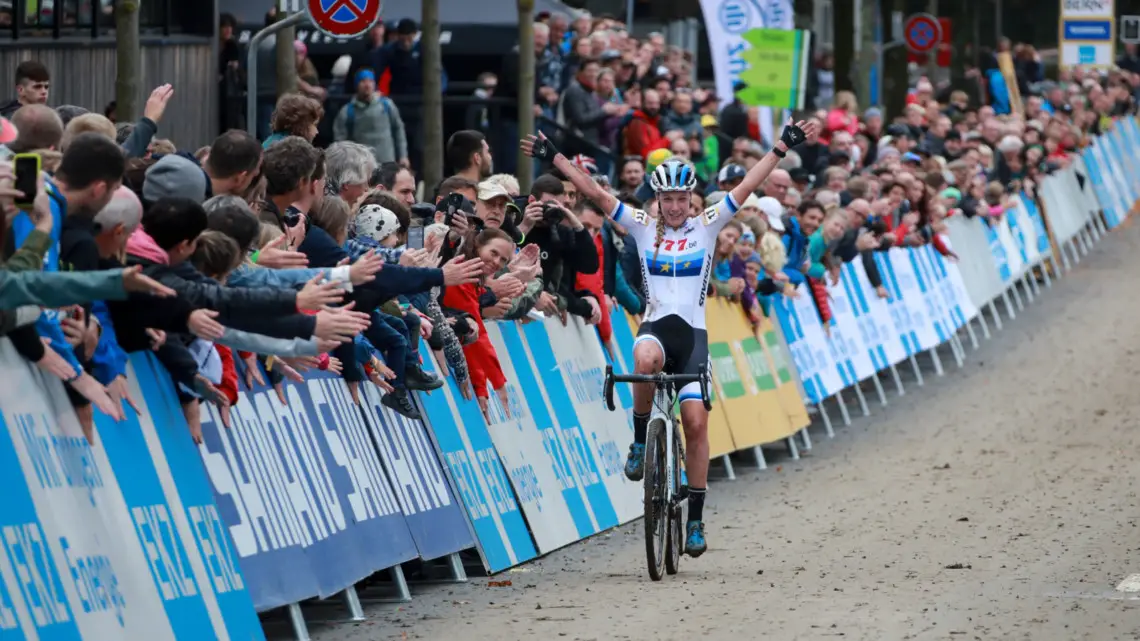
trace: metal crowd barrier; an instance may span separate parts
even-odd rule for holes
[[[212,409],[203,418],[204,443],[194,446],[168,375],[150,353],[131,355],[131,392],[144,409],[117,424],[98,414],[95,445],[88,445],[60,382],[46,379],[0,339],[0,481],[0,639],[264,639],[264,627],[290,625],[297,639],[308,639],[307,623],[338,620],[329,597],[341,596],[349,622],[364,619],[362,602],[403,602],[419,584],[465,580],[468,566],[493,574],[634,519],[642,512],[640,488],[622,476],[623,454],[632,436],[630,391],[619,388],[620,412],[605,412],[601,397],[604,367],[630,372],[635,322],[620,312],[613,316],[614,338],[605,347],[581,320],[487,324],[508,381],[505,407],[492,392],[487,421],[474,400],[464,400],[450,377],[442,390],[418,396],[426,420],[410,422],[381,407],[377,390],[365,384],[361,406],[354,405],[343,381],[321,373],[285,386],[285,404],[265,385],[243,391],[227,431]],[[734,475],[730,453],[749,452],[765,468],[762,445],[785,442],[792,456],[810,445],[806,403],[815,405],[829,437],[834,431],[823,401],[834,397],[845,424],[851,418],[842,392],[851,390],[863,415],[870,413],[862,385],[872,383],[882,405],[888,400],[879,376],[889,371],[899,395],[905,392],[897,367],[908,362],[923,385],[917,357],[928,356],[941,376],[943,345],[961,367],[967,339],[977,349],[976,320],[985,339],[992,335],[985,311],[998,329],[1015,314],[1074,266],[1107,231],[1121,226],[1140,196],[1140,131],[1130,118],[1096,141],[1069,167],[1044,180],[1035,199],[1022,194],[999,220],[950,218],[947,240],[961,260],[950,263],[929,247],[885,251],[875,256],[890,298],[877,297],[859,261],[844,266],[840,281],[829,285],[833,317],[825,329],[805,290],[796,300],[773,296],[773,319],[754,330],[734,304],[710,300],[708,326],[716,403],[709,425],[710,452],[730,480]],[[429,580],[409,582],[402,569],[416,564]],[[433,354],[422,347],[426,369],[440,371]]]

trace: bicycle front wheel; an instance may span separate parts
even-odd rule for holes
[[[650,422],[647,431],[647,439],[644,463],[645,471],[643,483],[647,565],[651,579],[659,582],[663,575],[668,522],[670,516],[667,501],[667,485],[669,481],[666,472],[666,463],[665,432],[666,426],[663,420],[657,419]]]
[[[673,451],[669,454],[672,458],[674,474],[668,480],[672,485],[674,493],[673,500],[667,507],[668,523],[665,568],[667,574],[674,575],[678,573],[680,556],[684,546],[683,512],[684,506],[684,499],[680,496],[682,463],[680,434],[676,431],[675,426],[671,426],[674,430]]]

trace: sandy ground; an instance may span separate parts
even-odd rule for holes
[[[631,639],[981,639],[1074,640],[1140,639],[1140,604],[1115,586],[1140,568],[1136,482],[1140,441],[1140,353],[1140,301],[1133,276],[1140,273],[1140,229],[1131,228],[1107,238],[1079,266],[975,352],[969,348],[965,367],[957,370],[947,348],[942,351],[948,374],[940,379],[927,368],[924,388],[905,375],[907,394],[899,399],[885,379],[890,407],[873,406],[871,418],[860,417],[829,441],[820,426],[813,429],[814,449],[797,462],[772,449],[767,472],[738,466],[739,480],[712,484],[706,509],[710,551],[699,560],[683,559],[680,575],[653,584],[646,576],[641,521],[575,545],[495,579],[512,581],[511,587],[489,587],[487,578],[473,578],[467,585],[414,587],[415,599],[407,605],[368,605],[369,622],[311,629],[315,641],[391,639],[467,640],[564,639],[577,641]]]

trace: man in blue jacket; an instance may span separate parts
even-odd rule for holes
[[[75,136],[63,157],[53,180],[45,180],[45,189],[48,193],[54,224],[52,230],[52,244],[45,259],[44,271],[61,271],[60,239],[66,223],[72,215],[78,221],[91,218],[108,204],[116,190],[121,186],[121,178],[125,169],[125,158],[121,149],[114,141],[92,132]],[[44,337],[50,340],[50,347],[68,362],[80,375],[68,383],[69,394],[84,416],[85,400],[95,404],[102,411],[118,420],[122,418],[122,408],[113,402],[99,381],[84,371],[61,324],[61,320],[66,317],[56,310],[45,310],[36,324],[36,330]],[[11,237],[15,247],[20,247],[35,226],[27,213],[22,212],[13,220]],[[99,267],[97,254],[94,267]]]

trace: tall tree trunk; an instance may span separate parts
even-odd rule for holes
[[[856,57],[854,85],[859,104],[863,106],[871,106],[882,102],[881,95],[874,95],[871,70],[878,64],[877,45],[875,38],[875,26],[879,19],[878,0],[861,0],[856,9],[859,13],[859,32],[855,34],[856,44]],[[882,69],[878,69],[879,82],[881,86]]]
[[[425,184],[432,189],[443,179],[443,156],[444,152],[442,102],[442,71],[440,33],[439,8],[438,0],[423,0],[422,5],[421,47],[423,82],[423,105],[422,120],[423,134],[422,173]]]
[[[518,83],[518,129],[520,137],[533,133],[535,129],[535,116],[534,111],[536,87],[535,68],[535,53],[533,45],[534,38],[533,19],[534,0],[518,0],[518,36],[519,48]],[[534,161],[526,156],[519,149],[518,154],[517,175],[520,185],[521,193],[527,193],[533,180]]]
[[[141,53],[139,38],[139,0],[119,0],[114,9],[116,32],[116,89],[115,94],[117,119],[121,122],[133,122],[140,116],[137,107],[138,81],[141,71],[140,59]]]
[[[276,40],[275,46],[277,79],[277,96],[279,97],[285,94],[296,92],[298,87],[297,80],[296,57],[294,42],[296,35],[295,27],[291,26],[278,31],[275,36]],[[282,20],[288,15],[279,9],[277,20]]]
[[[903,38],[903,33],[894,33],[892,29],[892,15],[895,11],[905,12],[907,3],[902,0],[881,0],[881,14],[884,36],[882,100],[887,120],[903,113],[909,83],[907,65],[907,47],[900,42]]]
[[[854,79],[855,73],[859,69],[855,64],[855,38],[854,27],[856,23],[854,2],[850,0],[833,2],[834,46],[834,74],[836,91],[853,91],[855,87]]]

